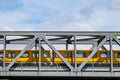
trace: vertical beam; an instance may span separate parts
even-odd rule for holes
[[[96,46],[95,48],[91,53],[86,59],[78,68],[79,71],[81,71],[81,70],[86,64],[95,54],[97,51],[98,49],[99,51],[99,49],[106,41],[107,37],[106,37],[98,44],[97,48]]]
[[[5,61],[6,49],[6,36],[4,34],[4,45],[3,58],[3,67],[4,71],[6,66],[5,65]]]
[[[39,59],[38,64],[39,62],[39,72],[41,69],[41,38],[39,36],[39,57],[38,57]]]
[[[112,45],[112,38],[110,36],[109,41],[110,39],[109,43],[110,42],[109,46],[110,44],[110,71],[113,72],[113,58]]]
[[[72,37],[73,36],[69,36],[67,40],[66,41],[66,50],[68,50],[68,44],[72,42],[70,41]]]
[[[22,57],[22,55],[26,50],[31,48],[32,46],[33,48],[33,44],[37,38],[38,37],[34,37],[32,41],[19,53],[12,62],[8,65],[7,70],[9,70],[17,60],[21,55]]]
[[[77,67],[76,56],[77,58],[76,51],[77,53],[76,48],[76,35],[74,35],[74,56],[75,54],[74,59],[75,67],[75,71],[77,71]]]
[[[37,43],[37,42],[35,40],[35,50],[37,50],[37,46],[38,48]]]
[[[66,41],[66,50],[68,50],[68,43]]]
[[[50,48],[53,49],[58,56],[58,57],[62,58],[61,59],[71,70],[71,71],[75,70],[73,68],[65,59],[59,52],[59,51],[54,48],[54,46],[52,46],[52,44],[44,37],[46,36],[41,36],[43,40],[47,43]]]

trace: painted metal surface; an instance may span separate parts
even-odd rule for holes
[[[93,31],[0,31],[0,44],[3,45],[4,54],[3,57],[3,62],[0,63],[0,76],[79,76],[84,77],[82,76],[97,77],[120,77],[120,71],[119,67],[114,66],[113,57],[113,45],[119,45],[120,47],[120,32],[118,31],[114,32],[110,31],[112,32]],[[27,67],[23,67],[25,66],[22,64],[16,64],[16,61],[23,55],[25,51],[33,48],[34,46],[35,48],[35,44],[39,45],[37,49],[39,50],[39,54],[38,60],[39,62],[35,64],[31,64],[27,64]],[[109,52],[110,50],[110,65],[106,64],[103,65],[99,64],[96,65],[102,65],[96,68],[94,64],[95,63],[89,64],[88,65],[88,61],[96,54],[96,52],[101,49],[106,50],[108,49],[103,45],[106,44],[110,47]],[[44,44],[50,47],[51,51],[54,51],[57,56],[62,60],[64,64],[62,64],[56,63],[58,64],[50,63],[51,64],[46,63],[42,64],[41,61],[41,48],[42,44]],[[22,44],[26,44],[26,45],[16,57],[8,64],[6,64],[6,55],[7,45],[10,44],[15,44],[19,45]],[[90,45],[88,44],[93,45],[91,49],[92,50],[93,50],[84,61],[80,64],[78,64],[76,60],[77,56],[77,46],[80,45]],[[63,57],[56,47],[54,47],[54,44],[61,45],[66,45],[66,50],[69,50],[69,45],[73,45],[73,49],[75,54],[74,58],[73,63],[70,63],[68,62],[69,58],[67,58]],[[17,70],[13,69],[17,66]],[[52,54],[51,58],[55,57]],[[34,65],[32,67],[28,65]],[[30,68],[29,70],[26,69]],[[14,37],[14,39],[11,38]],[[87,66],[88,68],[85,67]]]

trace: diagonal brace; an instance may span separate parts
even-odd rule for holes
[[[107,49],[103,44],[101,48],[104,50],[108,50]]]
[[[82,71],[81,70],[86,64],[95,54],[100,47],[106,42],[107,38],[105,37],[98,45],[98,46],[94,48],[94,49],[84,62],[78,67],[78,71]]]
[[[115,37],[113,38],[116,43],[120,46],[120,40]]]
[[[22,57],[22,55],[26,50],[31,48],[32,46],[33,48],[33,44],[37,38],[38,37],[34,37],[32,41],[19,53],[12,62],[8,65],[7,70],[9,70],[14,64],[18,59],[21,55]]]
[[[54,46],[52,46],[52,44],[44,37],[46,36],[41,36],[42,39],[47,43],[49,47],[55,51],[55,52],[62,60],[71,70],[71,71],[75,70],[73,68],[65,59],[59,52],[59,51],[54,48]]]

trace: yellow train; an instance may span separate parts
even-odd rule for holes
[[[58,57],[54,51],[51,52],[50,50],[41,50],[41,63],[51,63],[51,62],[55,64],[63,64],[64,62]],[[38,63],[39,59],[38,57],[39,55],[38,53],[40,52],[37,50],[28,50],[15,62],[18,63]],[[96,54],[87,62],[91,64],[92,63],[102,63],[109,64],[110,62],[110,52],[107,50],[98,50],[96,53]],[[60,53],[65,59],[65,60],[71,64],[74,64],[74,60],[76,59],[74,59],[75,53],[74,55],[74,50],[58,50]],[[76,61],[79,65],[80,64],[89,56],[92,51],[93,50],[77,50],[76,56],[77,56]],[[6,50],[5,57],[5,62],[8,63],[12,62],[17,55],[22,51],[20,50]],[[116,63],[120,63],[120,50],[113,50],[113,62]],[[3,61],[3,50],[0,50],[0,63],[4,62]]]
[[[110,62],[110,51],[108,50],[98,50],[96,53],[96,54],[87,62],[91,64],[92,63],[96,63],[109,64]],[[80,64],[85,61],[83,60],[87,60],[86,59],[90,54],[92,51],[93,50],[77,50],[76,57],[77,55],[76,61],[79,65]],[[66,60],[67,61],[72,64],[73,62],[74,64],[75,58],[74,60],[75,53],[74,55],[74,50],[58,50],[61,54]],[[113,50],[113,62],[116,63],[120,63],[120,50]],[[63,62],[55,53],[54,51],[53,54],[54,52],[53,56],[54,54],[53,62],[56,63],[63,63]]]
[[[17,63],[35,63],[39,61],[39,57],[38,59],[39,53],[38,55],[39,51],[37,50],[28,50],[19,58],[18,59],[16,62]],[[12,62],[17,55],[22,51],[20,50],[6,50],[5,57],[5,62],[8,63]],[[42,50],[41,53],[42,53],[41,56],[41,62],[45,63],[44,62],[50,63],[48,62],[52,61],[50,59],[50,50]],[[4,61],[3,60],[3,50],[0,50],[0,62]],[[43,55],[43,53],[44,53],[44,54]]]

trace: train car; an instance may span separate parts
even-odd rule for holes
[[[20,58],[17,58],[19,59],[15,62],[18,63],[38,63],[39,59],[38,57],[39,55],[39,51],[37,50],[26,50]],[[6,50],[5,57],[5,63],[11,63],[15,58],[21,51],[22,50]],[[42,63],[50,63],[51,59],[50,58],[50,50],[41,50],[41,55],[40,59]],[[4,62],[3,61],[3,50],[0,50],[0,63]]]
[[[76,55],[76,61],[79,65],[80,64],[85,61],[88,56],[89,56],[92,51],[93,50],[77,50]],[[97,58],[95,57],[93,58],[92,58],[87,62],[90,63],[95,62],[93,61]],[[73,55],[73,57],[74,57],[74,56]]]
[[[58,50],[60,54],[64,57],[67,62],[72,63],[73,63],[74,59],[73,61],[74,58],[71,56],[74,56],[73,50]],[[53,63],[56,64],[56,63],[63,64],[64,63],[61,59],[61,57],[60,59],[54,51],[53,52]]]
[[[93,57],[89,60],[87,64],[110,64],[110,51],[108,50],[98,50]],[[87,57],[91,54],[92,50],[77,50],[76,55],[76,60],[77,64],[80,64],[85,61]],[[73,58],[75,57],[74,50],[58,50],[60,54],[64,57],[67,62],[71,64],[74,64],[75,59]],[[119,63],[120,63],[120,50],[113,50],[113,62],[114,64]],[[55,52],[53,52],[53,58],[54,64],[59,63],[59,64],[63,64],[64,62],[57,56]]]
[[[108,50],[98,50],[94,56],[89,60],[87,64],[110,64],[110,51]],[[20,58],[17,58],[19,59],[15,62],[18,63],[38,63],[39,61],[39,51],[37,50],[26,50]],[[64,62],[58,57],[54,51],[52,51],[53,55],[53,56],[51,59],[50,50],[41,50],[41,55],[40,60],[42,64],[47,63],[51,63],[52,60],[54,64],[64,64]],[[64,57],[67,62],[71,64],[74,64],[75,60],[74,56],[75,58],[75,55],[74,50],[58,50],[60,54]],[[92,50],[77,50],[76,53],[76,60],[77,64],[80,64],[85,61],[87,57],[91,54]],[[6,50],[5,57],[5,61],[6,65],[8,62],[8,64],[12,62],[15,58],[21,51],[22,50]],[[113,56],[112,54],[113,59],[113,63],[115,64],[119,64],[120,62],[120,50],[113,50]],[[0,63],[3,63],[3,50],[0,50]]]

